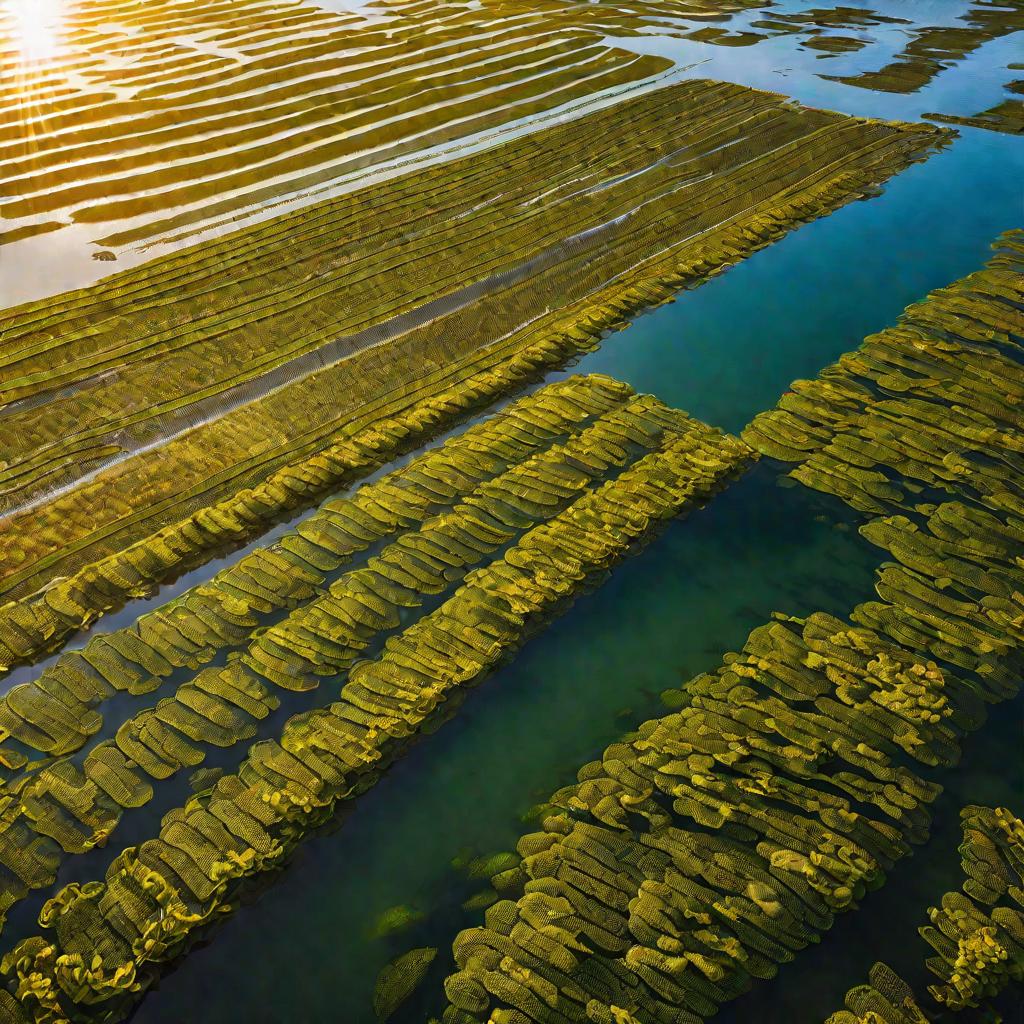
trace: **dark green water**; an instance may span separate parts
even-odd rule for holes
[[[459,907],[478,888],[450,867],[453,857],[511,848],[526,827],[519,816],[575,775],[576,769],[624,731],[662,710],[656,694],[716,665],[775,609],[798,615],[820,609],[842,614],[869,595],[878,553],[861,542],[842,509],[798,489],[779,489],[769,466],[760,466],[687,521],[678,522],[522,651],[518,658],[471,694],[454,720],[422,742],[349,810],[338,830],[311,840],[260,898],[239,912],[145,999],[134,1020],[148,1024],[188,1021],[370,1024],[373,981],[384,963],[412,946],[437,945],[441,951],[426,983],[395,1021],[422,1021],[440,1006],[440,981],[450,966],[450,943],[456,931],[481,919]],[[792,379],[809,375],[893,320],[906,304],[980,266],[995,235],[1024,221],[1024,140],[966,129],[953,147],[895,178],[880,195],[803,228],[674,303],[641,318],[573,369],[607,372],[729,430],[738,430],[758,411],[773,404]],[[958,807],[969,801],[1023,804],[1020,702],[967,742],[965,762],[947,780],[931,843],[894,871],[891,882],[777,978],[723,1012],[723,1021],[812,1024],[840,1005],[841,996],[882,955],[922,983],[923,946],[914,941],[925,907],[957,882]],[[816,75],[880,66],[905,40],[901,29],[871,31],[877,42],[858,53],[822,62],[787,37],[740,50],[667,40],[642,40],[642,49],[670,54],[683,63],[710,60],[692,72],[786,92],[803,101],[859,114],[910,119],[935,109],[972,114],[996,102],[1021,47],[1006,39],[987,46],[913,97],[890,96],[823,81]],[[965,7],[963,3],[891,1],[874,7],[928,24]],[[415,926],[385,938],[371,938],[372,925],[385,909],[404,904],[425,915]]]
[[[515,661],[485,682],[444,729],[424,740],[358,803],[337,833],[306,843],[288,870],[255,906],[244,910],[222,928],[207,948],[194,951],[142,1008],[138,1020],[175,1021],[202,1005],[202,1021],[371,1021],[370,1001],[376,973],[389,959],[413,945],[448,945],[456,930],[483,918],[458,912],[460,903],[482,885],[471,886],[449,866],[460,853],[481,854],[512,847],[524,827],[519,815],[574,778],[576,769],[629,727],[664,710],[658,692],[719,664],[722,652],[735,648],[777,608],[797,614],[823,609],[838,613],[848,609],[851,593],[867,597],[878,555],[852,530],[831,525],[834,518],[849,519],[845,509],[798,489],[777,487],[773,469],[761,465],[688,520],[674,523],[664,534],[523,649]],[[420,926],[385,940],[368,938],[374,923],[387,908],[405,904],[429,915]],[[231,997],[208,1000],[213,978]],[[253,974],[255,962],[268,969]]]

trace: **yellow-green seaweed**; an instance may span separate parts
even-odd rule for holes
[[[777,96],[723,83],[689,81],[651,91],[468,157],[389,180],[110,278],[95,287],[5,313],[5,365],[12,381],[0,475],[9,483],[8,514],[0,523],[1,586],[11,601],[0,610],[0,637],[11,650],[0,661],[28,660],[128,597],[262,530],[274,518],[315,498],[587,347],[638,309],[668,300],[678,288],[697,284],[797,225],[863,194],[949,137],[945,130],[864,120],[796,107]],[[412,216],[408,198],[430,196],[434,217]],[[189,331],[165,318],[172,293],[174,316],[188,320]],[[583,191],[569,187],[580,165],[587,169]],[[445,252],[446,279],[436,276],[440,248]],[[687,161],[661,159],[689,146]],[[410,251],[410,217],[421,241]],[[544,153],[559,153],[556,173]],[[221,367],[213,384],[207,366]]]

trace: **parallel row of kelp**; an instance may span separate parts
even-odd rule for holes
[[[586,377],[553,384],[347,498],[332,501],[269,547],[260,548],[176,600],[145,613],[129,627],[93,638],[82,650],[65,654],[33,681],[13,688],[0,699],[0,727],[8,744],[0,865],[9,869],[0,882],[0,910],[54,878],[55,848],[35,842],[36,834],[52,837],[64,852],[81,853],[110,836],[124,807],[139,807],[152,797],[152,788],[131,770],[158,780],[203,761],[206,746],[227,747],[255,736],[257,725],[280,707],[279,691],[305,692],[315,689],[322,677],[335,677],[389,633],[407,625],[410,611],[453,589],[475,565],[485,564],[539,523],[552,519],[649,453],[663,449],[690,458],[710,457],[717,473],[719,440],[687,417],[604,377]],[[165,684],[178,683],[173,696],[105,724],[106,708],[116,693],[140,696]],[[82,761],[68,757],[99,736]],[[360,551],[369,554],[357,568],[350,565]],[[26,849],[31,850],[32,870],[25,870]]]
[[[600,419],[605,431],[639,408],[657,417],[657,407],[609,378],[588,376],[548,385],[347,497],[329,501],[268,546],[255,548],[207,581],[141,615],[131,626],[94,637],[81,650],[65,654],[31,683],[16,686],[0,698],[0,724],[7,735],[37,754],[62,755],[77,749],[101,725],[93,710],[117,690],[142,695],[155,689],[177,670],[196,670],[244,644],[254,630],[325,591],[339,571],[361,552],[418,527],[479,491],[493,491],[497,480],[520,477],[538,462],[564,462],[572,455],[564,444],[580,445],[580,434]],[[62,611],[71,623],[93,603],[92,595],[72,590]],[[591,456],[577,483],[611,466]],[[20,768],[17,750],[3,752],[7,768]],[[627,456],[616,449],[612,462]],[[64,592],[50,591],[51,603]],[[137,586],[152,577],[140,576]]]
[[[71,633],[90,625],[106,611],[120,606],[127,598],[150,594],[161,580],[168,579],[259,532],[276,519],[314,502],[322,493],[336,489],[425,440],[465,414],[534,379],[542,368],[566,357],[573,349],[540,341],[495,371],[484,371],[465,380],[459,388],[424,397],[403,416],[374,419],[371,413],[359,421],[346,438],[270,474],[266,479],[198,510],[149,536],[84,567],[70,577],[60,577],[25,600],[14,600],[0,607],[0,648],[3,666],[34,661],[42,652],[59,648]]]
[[[7,221],[0,243],[61,228],[67,222],[96,224],[105,244],[145,241],[228,215],[274,197],[317,186],[352,171],[488,130],[646,78],[665,64],[602,43],[602,30],[627,32],[649,12],[625,12],[611,6],[590,11],[562,2],[503,4],[499,17],[486,8],[435,2],[378,2],[361,11],[342,12],[279,0],[241,0],[194,5],[165,0],[132,3],[98,0],[68,5],[63,14],[61,49],[45,61],[20,59],[12,16],[0,13],[0,63],[5,73],[0,98],[9,115],[0,123],[0,217]]]
[[[896,326],[874,335],[811,381],[796,381],[775,408],[757,416],[743,434],[749,444],[769,457],[798,465],[789,475],[809,487],[838,495],[855,509],[874,514],[901,512],[935,521],[955,515],[943,505],[956,497],[974,506],[970,514],[1008,516],[1011,528],[1024,507],[1024,477],[1021,473],[1024,446],[1019,409],[1024,392],[1024,229],[1003,234],[987,267],[907,308]],[[890,524],[900,528],[905,520],[896,517]]]
[[[578,783],[554,794],[541,830],[520,840],[521,865],[494,877],[501,899],[488,909],[485,926],[460,933],[453,950],[459,971],[447,978],[445,1024],[470,1024],[500,1016],[523,1022],[698,1022],[759,978],[768,978],[883,880],[885,869],[928,836],[927,805],[938,791],[933,779],[958,759],[960,738],[984,721],[984,705],[1013,697],[1024,669],[1024,571],[1018,561],[1024,526],[1018,514],[1020,424],[1013,414],[1022,366],[1007,353],[1024,342],[1019,234],[1010,234],[986,269],[910,309],[898,328],[877,336],[814,384],[796,386],[775,412],[760,415],[743,437],[768,456],[807,459],[796,475],[807,482],[841,481],[828,488],[870,514],[899,507],[910,515],[872,519],[861,531],[897,558],[878,573],[879,600],[858,605],[847,622],[819,613],[762,627],[715,673],[693,679],[678,693],[679,712],[645,723],[580,771]],[[806,477],[810,450],[830,453],[829,469]],[[888,474],[865,468],[863,452],[887,452]],[[891,427],[898,409],[917,413],[897,437]]]
[[[937,129],[872,122],[796,107],[769,93],[695,80],[659,90],[463,160],[408,175],[133,271],[54,303],[24,307],[5,318],[4,366],[21,397],[0,413],[0,451],[10,513],[0,522],[0,588],[19,599],[85,569],[61,590],[107,592],[76,616],[92,618],[135,589],[265,525],[269,519],[501,393],[546,366],[564,361],[639,308],[667,300],[677,288],[703,280],[794,227],[864,193],[947,137]],[[29,657],[63,629],[67,602],[38,593],[1,610],[2,634],[25,632],[13,643]]]
[[[608,39],[656,33],[730,45],[746,45],[781,34],[799,33],[824,53],[863,46],[863,39],[821,35],[822,28],[864,29],[899,20],[849,7],[780,14],[749,0],[570,3],[565,0],[526,0],[480,5],[380,0],[356,11],[342,12],[275,0],[184,5],[168,0],[133,3],[98,0],[66,6],[58,51],[43,61],[19,55],[15,19],[0,7],[0,195],[0,246],[74,224],[94,225],[99,243],[115,247],[181,237],[281,197],[323,188],[342,176],[504,129],[557,108],[650,80],[667,62],[610,45]],[[857,85],[907,93],[925,85],[942,67],[1022,25],[1018,0],[972,3],[962,24],[916,29],[903,54],[884,69],[839,79]],[[707,22],[756,5],[769,10],[742,32]]]
[[[277,197],[324,186],[341,176],[503,127],[649,78],[666,64],[608,44],[607,40],[655,32],[732,45],[753,43],[779,34],[801,33],[820,50],[855,48],[861,40],[820,35],[823,28],[859,30],[901,20],[846,6],[790,14],[770,12],[741,34],[707,22],[760,4],[746,0],[569,3],[564,0],[519,0],[499,6],[380,0],[348,13],[275,0],[183,5],[167,0],[133,3],[96,0],[67,6],[59,51],[45,61],[19,59],[12,19],[0,8],[0,65],[5,73],[0,99],[9,114],[0,123],[0,244],[59,229],[67,223],[94,224],[103,244],[117,246],[182,235]],[[929,28],[909,45],[907,59],[930,60],[918,77],[1013,27],[1011,14],[975,4],[965,28]],[[206,129],[213,119],[220,129],[213,138]]]
[[[253,614],[270,614],[319,589],[330,574],[343,564],[349,547],[361,548],[372,537],[379,540],[394,515],[378,511],[379,499],[394,501],[395,487],[402,488],[403,521],[408,523],[410,500],[422,505],[423,517],[446,508],[473,488],[563,435],[573,435],[595,415],[609,411],[629,398],[629,391],[603,379],[588,377],[548,387],[512,404],[499,414],[393,472],[378,484],[361,489],[354,499],[331,502],[302,521],[277,542],[252,552],[192,591],[141,616],[123,641],[119,630],[87,645],[99,658],[112,644],[121,663],[117,673],[122,689],[146,690],[149,672],[125,667],[122,659],[155,635],[171,665],[196,667],[228,644],[240,641],[258,623]],[[181,530],[147,545],[139,545],[107,560],[94,571],[57,584],[26,614],[13,619],[3,637],[4,663],[29,658],[43,643],[59,643],[72,629],[89,624],[98,612],[128,593],[145,592],[152,582],[182,566],[194,548],[205,552],[212,544],[241,535],[249,521],[259,522],[260,501],[275,500],[295,478],[284,476],[245,498],[238,511],[222,506],[204,510]],[[43,675],[43,683],[73,669],[83,655],[71,655]],[[362,456],[366,465],[378,454],[369,446]],[[359,526],[349,525],[342,536],[334,536],[353,515]],[[360,510],[364,505],[374,509],[381,522]],[[321,460],[333,470],[330,452]],[[17,687],[13,699],[27,691]],[[416,486],[421,473],[427,482]],[[283,579],[282,562],[289,564]]]
[[[691,680],[678,695],[685,706],[677,713],[646,723],[579,771],[579,783],[553,794],[541,831],[524,836],[518,844],[522,865],[493,879],[503,898],[487,910],[486,926],[461,932],[453,945],[458,972],[447,978],[445,1024],[485,1021],[500,1007],[514,1008],[516,1021],[697,1022],[759,979],[767,979],[828,929],[835,914],[855,907],[865,894],[883,883],[885,870],[928,836],[927,806],[939,788],[919,775],[919,766],[948,766],[957,760],[959,735],[981,722],[980,704],[1008,693],[942,668],[923,651],[901,646],[877,632],[821,614],[762,626],[716,673]]]
[[[254,743],[238,769],[163,817],[158,837],[118,854],[101,882],[68,885],[44,905],[39,921],[48,934],[20,942],[4,959],[4,1006],[13,1019],[42,1021],[121,1016],[164,964],[184,952],[203,927],[229,910],[245,880],[278,866],[298,841],[330,816],[336,804],[366,789],[417,734],[451,714],[466,692],[579,593],[600,582],[607,570],[660,522],[700,504],[745,466],[751,454],[742,443],[601,377],[552,385],[478,430],[470,441],[449,441],[442,459],[426,456],[344,502],[333,502],[278,543],[312,573],[318,560],[343,561],[361,547],[378,551],[271,627],[255,630],[247,646],[220,667],[210,666],[179,685],[173,696],[136,713],[80,760],[67,755],[42,768],[30,764],[6,785],[6,907],[37,885],[51,884],[61,851],[79,853],[108,838],[122,815],[152,799],[153,782],[202,763],[205,749],[250,740],[287,691],[311,692],[322,679],[348,675],[337,702],[292,715],[274,738]],[[160,674],[136,646],[134,673],[124,653],[119,663],[129,687]],[[87,742],[81,733],[60,733],[64,724],[48,704],[44,723],[67,751]],[[408,625],[405,610],[423,605],[434,594],[443,602]],[[458,498],[451,481],[476,474],[485,479]],[[157,633],[133,634],[155,656],[165,654]],[[111,664],[82,654],[78,667],[92,666],[91,682]],[[448,502],[449,510],[427,517],[423,505]],[[104,654],[127,650],[127,631]],[[107,693],[117,684],[112,672],[104,678]]]
[[[929,909],[930,924],[921,928],[920,933],[938,954],[928,960],[928,966],[943,982],[928,988],[936,1003],[954,1011],[980,1005],[999,994],[1007,984],[1024,981],[1024,823],[1007,809],[967,806],[961,813],[964,841],[960,849],[965,880],[961,890],[944,894],[940,906]],[[831,1015],[825,1024],[926,1024],[935,1017],[921,1008],[913,990],[886,965],[878,963],[870,971],[869,984],[852,988],[845,997],[846,1009]]]

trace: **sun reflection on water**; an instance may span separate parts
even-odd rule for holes
[[[12,48],[19,62],[25,65],[36,64],[50,60],[58,55],[61,45],[66,4],[66,0],[0,0],[0,12],[3,24],[0,28],[0,47],[5,49]]]

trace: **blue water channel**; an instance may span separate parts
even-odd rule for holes
[[[714,667],[775,609],[797,615],[821,609],[841,614],[869,596],[880,555],[858,537],[852,516],[837,504],[797,488],[781,488],[768,464],[757,467],[689,519],[676,522],[469,696],[455,719],[421,742],[345,813],[339,827],[304,844],[284,873],[195,950],[144,1000],[134,1018],[138,1024],[317,1022],[370,1024],[374,979],[390,958],[414,946],[439,946],[440,952],[426,982],[395,1021],[424,1021],[444,1005],[440,983],[451,964],[451,941],[458,929],[481,922],[482,912],[462,910],[461,903],[482,887],[451,866],[455,859],[509,849],[528,826],[521,818],[621,733],[664,709],[658,694]],[[571,369],[607,373],[733,432],[775,401],[794,378],[809,376],[893,320],[906,305],[982,265],[997,234],[1024,223],[1024,139],[966,128],[949,148],[894,178],[879,194],[797,230],[724,274],[632,323]],[[982,736],[967,741],[967,757],[940,809],[930,852],[897,869],[900,884],[882,890],[824,939],[822,947],[722,1015],[728,1021],[812,1023],[837,1007],[844,988],[862,980],[877,950],[892,949],[898,924],[909,943],[928,903],[955,883],[956,810],[966,800],[1011,800],[1024,794],[1016,748],[1022,735],[1019,703]],[[872,42],[859,52],[823,59],[788,35],[746,47],[726,47],[664,37],[616,40],[617,44],[671,56],[695,74],[784,92],[800,101],[863,116],[913,120],[932,110],[971,115],[998,102],[1023,52],[1018,36],[989,43],[915,95],[901,96],[859,89],[819,77],[881,66],[906,42],[907,25],[868,29]],[[926,24],[947,24],[964,3],[886,1],[873,9]],[[393,907],[408,907],[411,924],[402,931],[374,936],[380,916]],[[809,6],[785,0],[772,11],[799,11]]]

